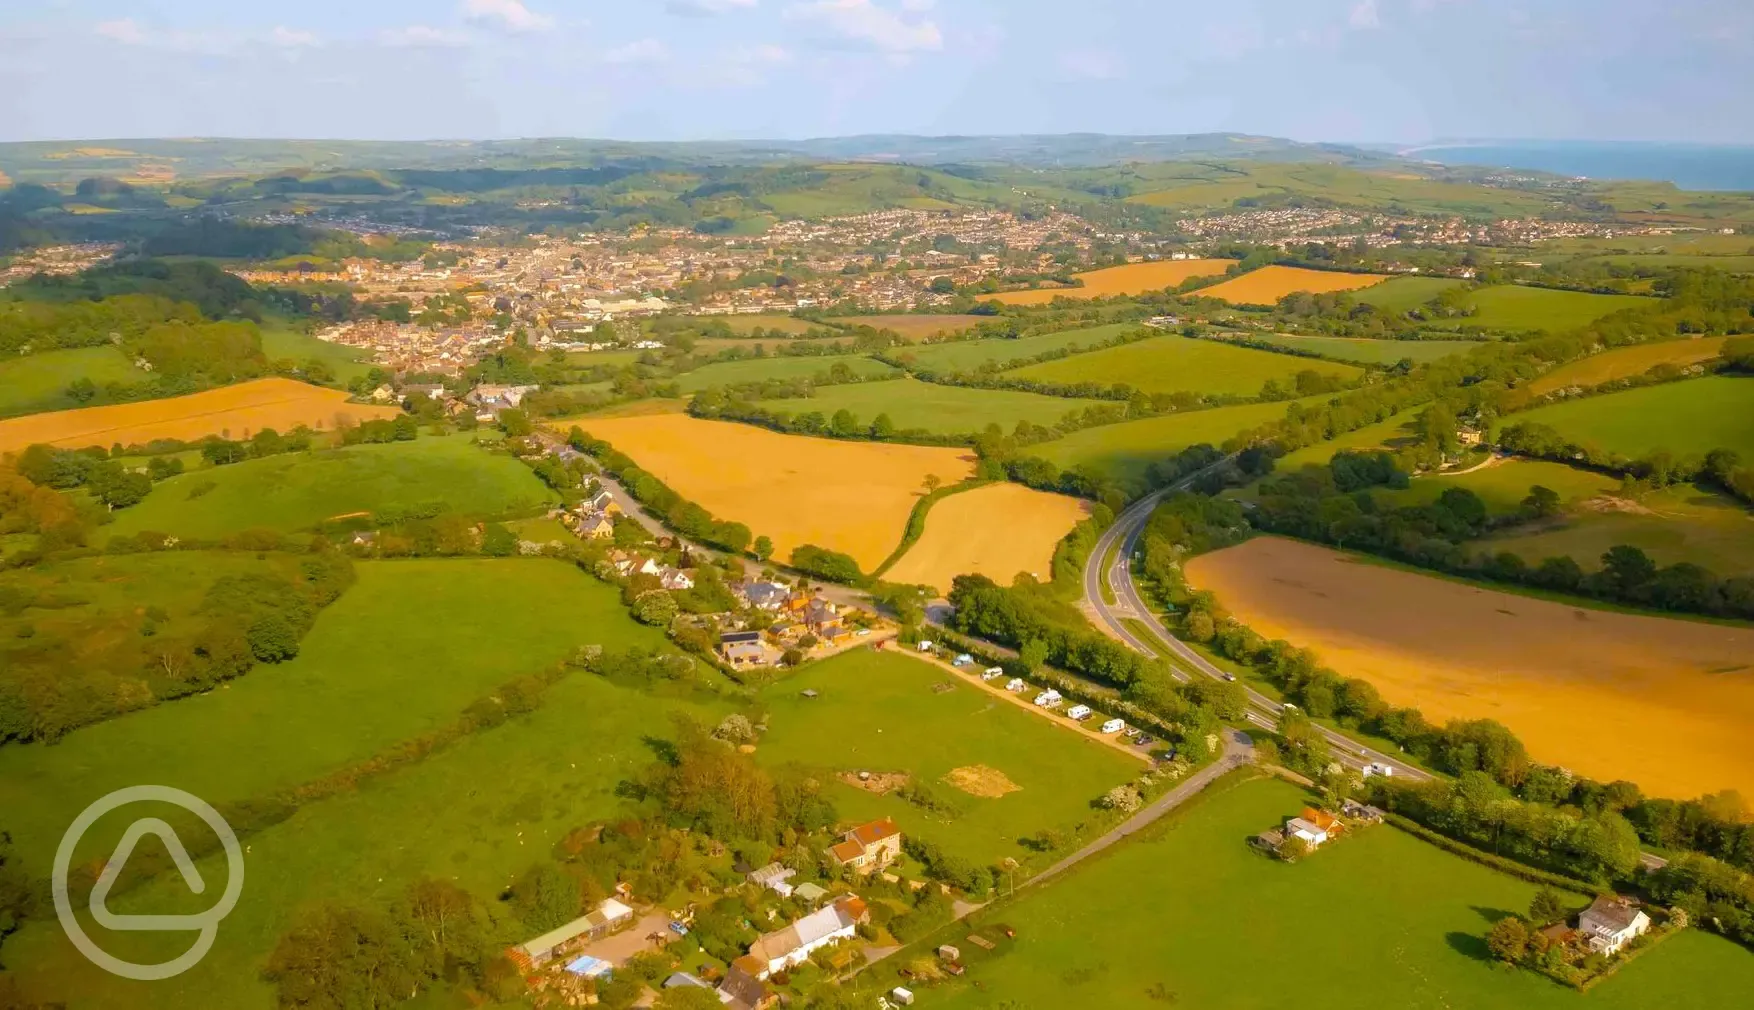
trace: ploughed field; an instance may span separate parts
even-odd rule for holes
[[[347,403],[347,393],[280,378],[267,378],[174,398],[56,412],[0,421],[0,452],[15,451],[40,442],[67,448],[144,444],[157,439],[197,440],[214,435],[240,440],[268,427],[284,432],[303,424],[319,431],[367,420],[399,416],[398,408]]]
[[[901,540],[910,511],[929,473],[945,483],[956,483],[972,473],[972,455],[961,449],[841,441],[780,434],[745,424],[697,419],[679,413],[586,419],[576,422],[592,436],[606,440],[685,498],[699,504],[719,519],[744,523],[758,536],[769,536],[782,560],[800,544],[812,544],[851,555],[866,572],[882,562]]]
[[[947,496],[934,503],[927,515],[924,534],[883,577],[888,582],[929,585],[947,593],[955,576],[981,573],[1006,586],[1020,573],[1028,573],[1044,581],[1051,577],[1051,564],[1055,546],[1087,512],[1087,506],[1078,499],[1029,489],[1007,481]]]
[[[1196,392],[1212,395],[1252,396],[1258,394],[1266,382],[1275,381],[1287,389],[1295,389],[1295,375],[1310,370],[1322,376],[1351,381],[1363,372],[1351,365],[1286,355],[1214,341],[1167,335],[1029,366],[1006,373],[1013,378],[1064,385],[1092,383],[1108,386],[1124,384],[1146,393]]]
[[[1077,288],[1052,288],[1004,293],[985,297],[1010,305],[1028,306],[1050,304],[1055,298],[1090,299],[1123,295],[1137,295],[1178,286],[1189,278],[1210,276],[1224,273],[1234,261],[1221,259],[1197,259],[1193,260],[1141,262],[1073,275],[1084,284]]]
[[[1316,294],[1364,289],[1385,281],[1386,275],[1335,272],[1277,265],[1269,265],[1196,292],[1198,296],[1215,298],[1241,305],[1273,305],[1287,295],[1304,292]]]
[[[1215,592],[1223,606],[1258,633],[1308,647],[1340,675],[1370,680],[1393,705],[1417,707],[1436,723],[1455,718],[1491,718],[1503,723],[1525,741],[1533,757],[1599,780],[1630,779],[1654,796],[1690,797],[1725,788],[1754,792],[1754,752],[1747,747],[1747,729],[1754,724],[1754,628],[1616,613],[1519,596],[1376,564],[1326,548],[1273,537],[1259,537],[1237,547],[1197,557],[1186,568],[1191,585]],[[1602,746],[1608,740],[1641,742],[1630,746]]]

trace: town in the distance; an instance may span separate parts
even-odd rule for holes
[[[868,0],[668,3],[662,12],[592,11],[607,36],[650,14],[667,31],[550,78],[586,29],[540,3],[468,0],[449,21],[349,35],[312,4],[309,27],[174,28],[140,14],[67,33],[71,8],[0,14],[0,79],[34,83],[0,120],[0,1010],[234,1010],[1247,1008],[1322,997],[1366,1008],[1723,1010],[1754,984],[1754,232],[1754,135],[1711,144],[1422,140],[1391,110],[1330,112],[1349,67],[1401,65],[1365,39],[1416,38],[1445,87],[1462,87],[1442,55],[1477,20],[1501,26],[1464,111],[1417,81],[1402,95],[1439,136],[1488,116],[1556,137],[1555,102],[1591,136],[1633,96],[1587,93],[1567,62],[1511,102],[1481,79],[1530,80],[1507,60],[1551,26],[1478,4],[1361,3],[1282,39],[1209,34],[1188,73],[1225,69],[1231,113],[1204,120],[1169,101],[1076,112],[1012,74],[1026,30],[969,35],[970,5]],[[343,135],[410,135],[440,97],[462,133],[499,134],[532,110],[646,141],[154,139],[233,123],[234,88],[285,136],[319,112]],[[1270,114],[1252,80],[1266,51],[1334,87],[1276,93],[1317,124],[1358,123],[1404,143],[1308,142],[1227,129]],[[954,124],[957,89],[1018,105],[1042,133],[882,133],[924,101]],[[1028,65],[1071,95],[1118,97],[1150,54],[1083,48]],[[880,78],[833,139],[680,141],[666,131],[751,136],[769,104],[806,125],[865,73]],[[328,101],[330,81],[375,79],[364,48],[404,77],[391,113]],[[126,71],[140,91],[118,110],[57,89],[66,53],[102,82]],[[627,79],[625,118],[589,119],[595,87]],[[977,82],[935,76],[961,41],[983,55]],[[789,41],[713,53],[755,23]],[[660,94],[678,118],[633,128]],[[1742,75],[1709,46],[1698,73]],[[259,90],[267,67],[301,98]],[[1179,13],[1235,28],[1241,12]],[[1139,136],[1073,132],[1137,121]]]

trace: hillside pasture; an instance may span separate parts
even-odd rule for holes
[[[858,355],[811,356],[772,356],[714,363],[682,374],[675,380],[685,395],[713,386],[725,386],[776,380],[794,380],[827,377],[837,364],[844,366],[851,375],[863,378],[879,377],[900,374],[898,369],[869,357]]]
[[[781,559],[803,543],[851,554],[867,572],[879,565],[901,540],[908,517],[928,474],[948,484],[961,481],[973,471],[973,458],[967,450],[904,445],[850,442],[781,434],[748,425],[698,419],[681,414],[584,419],[577,423],[591,435],[608,441],[685,498],[697,503],[721,520],[743,522],[757,535],[770,536]]]
[[[756,760],[773,764],[795,762],[822,770],[832,782],[831,796],[842,819],[851,823],[890,815],[908,835],[932,840],[977,865],[995,864],[1005,857],[1028,858],[1018,841],[1050,828],[1064,830],[1089,817],[1091,800],[1137,776],[1145,766],[1118,752],[996,698],[937,666],[894,652],[857,650],[805,669],[768,689],[761,698],[772,727],[760,742]],[[954,798],[963,811],[953,819],[932,815],[894,796],[875,794],[840,782],[839,772],[904,772],[933,792]],[[944,782],[950,771],[976,766],[996,769],[1021,789],[997,798],[971,796]],[[803,698],[804,690],[816,690],[817,697]]]
[[[1389,279],[1386,275],[1323,271],[1279,265],[1269,265],[1196,292],[1198,297],[1215,298],[1235,304],[1272,306],[1287,295],[1303,292],[1317,294],[1365,289]]]
[[[916,369],[938,373],[972,373],[990,368],[1001,370],[1013,363],[1053,351],[1065,350],[1072,353],[1114,339],[1138,328],[1131,324],[1110,325],[1011,339],[1004,338],[958,341],[926,345],[891,352],[896,359]]]
[[[144,444],[157,439],[197,440],[213,435],[236,439],[245,438],[266,427],[285,432],[301,424],[324,431],[370,419],[392,418],[402,413],[395,408],[349,403],[346,393],[280,378],[267,378],[169,399],[78,409],[0,421],[0,452],[16,451],[38,442],[66,448]]]
[[[1444,292],[1464,284],[1462,280],[1446,278],[1410,276],[1395,276],[1381,283],[1359,291],[1354,296],[1356,301],[1376,306],[1386,311],[1404,313],[1419,308]]]
[[[801,336],[821,326],[810,321],[787,315],[773,314],[733,314],[729,315],[705,315],[697,318],[703,323],[722,323],[739,336],[748,336],[757,330],[780,333],[789,336]]]
[[[898,431],[919,430],[942,435],[975,434],[996,423],[1009,432],[1020,420],[1051,427],[1068,414],[1108,401],[1068,398],[1010,390],[995,390],[943,385],[906,378],[902,380],[820,387],[808,398],[763,401],[760,406],[773,412],[787,412],[795,417],[811,411],[830,416],[842,409],[849,410],[860,424],[868,426],[880,414],[887,414]]]
[[[1033,490],[1014,483],[1000,483],[951,495],[934,503],[927,515],[924,534],[884,576],[885,581],[904,584],[928,585],[947,593],[955,576],[980,573],[1006,586],[1020,573],[1027,573],[1044,582],[1051,578],[1051,562],[1056,545],[1088,512],[1088,504],[1078,499]]]
[[[1406,490],[1376,490],[1372,493],[1379,503],[1392,507],[1418,506],[1435,502],[1446,489],[1460,487],[1479,495],[1494,515],[1505,515],[1516,512],[1532,486],[1540,485],[1556,492],[1565,504],[1582,502],[1616,490],[1621,482],[1616,478],[1554,462],[1522,459],[1506,459],[1493,462],[1482,469],[1452,474],[1435,473],[1414,476]]]
[[[1716,376],[1646,387],[1563,402],[1510,415],[1501,420],[1501,424],[1534,423],[1549,425],[1568,439],[1630,458],[1639,458],[1660,449],[1679,454],[1704,454],[1716,448],[1733,448],[1746,459],[1754,459],[1754,379]]]
[[[320,362],[331,370],[336,380],[344,384],[369,372],[373,366],[371,361],[372,353],[369,349],[356,348],[320,340],[285,325],[266,325],[261,330],[263,353],[271,362],[290,361],[298,368],[313,360]]]
[[[1633,345],[1607,350],[1553,369],[1528,384],[1527,389],[1536,395],[1544,395],[1563,389],[1574,387],[1585,389],[1619,379],[1640,376],[1660,365],[1672,365],[1683,368],[1718,357],[1726,337],[1701,337]]]
[[[1495,718],[1521,737],[1536,760],[1561,765],[1602,782],[1629,778],[1653,796],[1693,797],[1724,788],[1754,791],[1754,753],[1746,747],[1746,728],[1754,718],[1754,629],[1603,611],[1489,590],[1480,586],[1385,566],[1323,547],[1274,537],[1258,537],[1239,546],[1197,557],[1186,566],[1190,585],[1214,591],[1225,608],[1258,633],[1311,649],[1342,676],[1371,681],[1391,705],[1417,707],[1436,724],[1451,719]],[[1663,747],[1615,749],[1595,745],[1603,737],[1661,739]]]
[[[1060,297],[1081,300],[1118,296],[1138,295],[1176,287],[1190,278],[1211,276],[1224,273],[1235,261],[1219,259],[1194,259],[1190,260],[1168,260],[1133,263],[1074,275],[1084,286],[1073,288],[1047,288],[982,296],[982,300],[995,300],[1007,305],[1020,306],[1045,305]]]
[[[1418,409],[1403,412],[1383,421],[1293,451],[1278,459],[1275,470],[1279,472],[1291,472],[1308,465],[1326,466],[1335,454],[1345,451],[1398,451],[1411,445],[1418,439],[1417,420]]]
[[[47,411],[77,408],[79,403],[67,394],[67,387],[76,380],[87,379],[100,388],[110,384],[131,385],[151,379],[151,374],[139,369],[117,348],[106,346],[60,350],[0,358],[0,416],[13,416]]]
[[[1125,385],[1146,393],[1190,392],[1218,396],[1252,396],[1260,393],[1265,382],[1274,381],[1286,389],[1296,389],[1295,377],[1304,370],[1349,382],[1363,374],[1361,369],[1350,365],[1286,355],[1221,342],[1173,335],[1166,335],[1013,370],[1008,375],[1013,378],[1065,385],[1095,383],[1105,386]]]
[[[1501,332],[1566,331],[1581,327],[1620,310],[1653,305],[1651,298],[1633,295],[1611,295],[1504,284],[1478,288],[1470,292],[1463,304],[1473,310],[1473,314],[1457,320],[1442,320],[1433,325],[1471,327]]]
[[[1281,334],[1254,337],[1290,350],[1319,355],[1324,358],[1362,365],[1393,365],[1405,360],[1420,364],[1476,349],[1480,343],[1471,341],[1425,340],[1386,340]]]
[[[1613,546],[1628,545],[1642,549],[1660,565],[1694,563],[1722,577],[1754,574],[1754,513],[1723,494],[1681,484],[1631,500],[1610,496],[1573,503],[1561,517],[1535,527],[1525,526],[1476,542],[1481,549],[1511,551],[1533,565],[1550,556],[1570,555],[1588,570],[1598,566],[1600,557]]]
[[[1630,1010],[1650,1006],[1714,1010],[1754,983],[1754,955],[1699,928],[1673,936],[1583,996],[1528,971],[1505,970],[1491,963],[1482,938],[1493,920],[1528,908],[1536,886],[1467,861],[1386,825],[1363,828],[1292,866],[1254,853],[1243,840],[1298,814],[1311,798],[1288,784],[1265,779],[1219,786],[1164,823],[1063,875],[928,941],[959,943],[969,961],[967,974],[931,990],[932,1008],[1099,1007],[1133,1010],[1179,1006],[1218,1010],[1250,1010],[1284,1003],[1286,991],[1346,992],[1349,1005],[1460,1010],[1573,1010],[1582,1003],[1598,1010]],[[1016,930],[1016,941],[993,955],[973,950],[960,938],[983,926],[991,937],[1001,924]],[[1323,927],[1305,930],[1285,920],[1289,909],[1327,909]],[[1567,893],[1564,902],[1581,909],[1589,899]]]
[[[1140,420],[1088,428],[1026,450],[1029,454],[1043,457],[1064,469],[1090,467],[1107,478],[1134,487],[1141,485],[1149,465],[1167,459],[1191,445],[1207,443],[1217,446],[1244,431],[1284,417],[1288,403],[1259,403],[1194,411],[1178,412]]]
[[[265,528],[287,532],[309,529],[330,519],[362,513],[381,513],[432,505],[468,515],[488,516],[538,508],[559,498],[515,457],[484,450],[470,433],[398,443],[355,446],[265,457],[220,467],[201,467],[161,482],[141,504],[116,513],[116,522],[105,528],[113,538],[149,530],[189,538],[212,539],[249,529]]]
[[[959,314],[889,314],[879,315],[834,317],[829,321],[834,325],[846,327],[868,326],[881,330],[889,330],[906,340],[916,342],[943,335],[952,335],[964,332],[983,322],[992,322],[991,316]]]

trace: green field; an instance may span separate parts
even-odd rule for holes
[[[369,349],[355,348],[323,341],[284,326],[268,325],[262,328],[262,341],[264,353],[270,362],[290,360],[299,366],[312,359],[320,361],[329,367],[339,382],[343,384],[369,372],[373,366],[370,360],[372,353]]]
[[[557,500],[555,495],[518,460],[476,447],[472,434],[438,437],[424,436],[413,442],[357,446],[267,457],[222,467],[204,467],[161,482],[143,503],[117,513],[109,535],[123,536],[147,530],[197,538],[213,538],[248,529],[301,530],[338,516],[442,502],[452,511],[489,515]],[[213,489],[191,500],[190,493],[211,482]]]
[[[1357,302],[1373,305],[1390,312],[1404,313],[1420,307],[1447,290],[1459,286],[1465,282],[1456,279],[1432,277],[1400,276],[1352,294]]]
[[[1262,403],[1195,411],[1179,412],[1141,420],[1088,428],[1027,450],[1066,469],[1089,467],[1109,478],[1131,485],[1140,484],[1150,464],[1166,459],[1194,444],[1209,443],[1216,446],[1242,432],[1285,417],[1288,403]]]
[[[544,859],[568,831],[621,810],[615,787],[653,759],[644,739],[670,736],[669,714],[682,709],[714,722],[720,713],[615,687],[581,670],[552,688],[539,711],[473,736],[416,764],[306,808],[287,821],[247,837],[246,880],[238,907],[224,922],[212,953],[186,975],[149,985],[123,981],[96,969],[75,952],[54,922],[34,924],[7,942],[8,961],[27,991],[68,1001],[72,1007],[219,1008],[272,1010],[275,990],[259,977],[267,957],[299,908],[324,899],[384,909],[422,875],[450,880],[472,893],[490,918],[485,938],[503,946],[529,939],[530,932],[494,899],[519,872]],[[187,948],[188,934],[114,934],[88,924],[86,928],[110,951],[152,964]],[[188,906],[188,889],[174,873],[111,902],[116,910],[161,912]],[[223,858],[198,861],[210,888],[226,878]]]
[[[1501,424],[1536,423],[1551,426],[1571,441],[1635,459],[1660,449],[1676,454],[1703,454],[1723,446],[1740,452],[1744,459],[1754,458],[1754,379],[1713,376],[1579,399],[1512,414],[1501,420]]]
[[[514,677],[538,671],[585,645],[657,647],[664,636],[629,619],[615,590],[559,561],[472,560],[360,562],[358,583],[320,615],[296,659],[277,666],[261,666],[207,694],[180,699],[75,731],[55,745],[0,746],[0,812],[28,872],[42,877],[61,833],[80,808],[115,788],[145,782],[177,786],[216,804],[253,798],[323,775],[456,719],[466,705]],[[81,853],[113,845],[115,836],[95,829]]]
[[[1373,451],[1381,449],[1397,451],[1412,443],[1417,437],[1416,422],[1419,409],[1400,413],[1382,422],[1292,451],[1276,461],[1275,472],[1288,473],[1309,465],[1325,466],[1337,453],[1344,451]]]
[[[968,975],[921,995],[920,1005],[955,1010],[1007,1007],[1199,1008],[1249,1010],[1300,1002],[1319,992],[1347,1006],[1466,1010],[1666,1007],[1711,1010],[1735,1004],[1754,986],[1754,954],[1698,929],[1688,930],[1646,953],[1584,996],[1530,972],[1506,970],[1491,963],[1482,937],[1493,920],[1527,909],[1536,887],[1449,854],[1385,825],[1367,828],[1291,866],[1251,852],[1244,840],[1298,812],[1305,800],[1299,789],[1273,781],[1253,781],[1204,798],[1170,824],[972,921],[1008,925],[1018,933],[1014,944],[996,956],[969,951],[966,929],[947,930],[929,941],[959,943],[970,963]],[[1565,899],[1581,907],[1588,899],[1570,894]],[[893,970],[886,970],[881,985],[893,985]]]
[[[799,762],[833,776],[843,772],[906,772],[937,793],[965,804],[964,812],[951,821],[936,817],[891,795],[880,796],[836,781],[831,798],[844,819],[856,821],[892,815],[907,834],[929,838],[980,866],[1030,855],[1016,841],[1049,828],[1067,830],[1091,816],[1090,802],[1113,787],[1136,778],[1147,766],[1093,741],[1079,741],[1074,734],[920,660],[893,653],[858,650],[810,668],[768,689],[763,701],[771,716],[771,728],[756,753],[763,762]],[[952,769],[979,765],[997,769],[1022,789],[999,798],[976,798],[941,781]],[[933,686],[954,683],[949,692],[934,693]],[[800,695],[807,688],[820,692],[813,700]]]
[[[1137,329],[1133,324],[1110,325],[1014,339],[989,339],[914,346],[895,352],[899,360],[925,371],[955,373],[980,371],[989,368],[1001,371],[1010,364],[1052,351],[1090,347]]]
[[[1335,360],[1368,365],[1394,365],[1405,359],[1418,364],[1469,351],[1481,346],[1479,342],[1431,340],[1385,340],[1276,334],[1257,338],[1285,348],[1315,354]]]
[[[1640,498],[1627,506],[1633,511],[1599,511],[1574,508],[1552,525],[1536,530],[1523,529],[1475,542],[1481,548],[1514,552],[1532,563],[1550,556],[1570,555],[1588,570],[1594,567],[1601,555],[1611,547],[1623,544],[1641,548],[1661,565],[1690,562],[1724,577],[1754,574],[1754,513],[1723,495],[1682,484]]]
[[[724,386],[775,380],[809,379],[827,375],[835,365],[845,365],[854,376],[871,377],[898,374],[898,369],[871,358],[855,355],[840,356],[779,356],[715,363],[681,374],[676,380],[683,393],[690,394],[712,386]]]
[[[1596,294],[1512,285],[1496,285],[1481,288],[1471,293],[1465,303],[1477,309],[1473,315],[1454,321],[1463,327],[1477,327],[1495,331],[1524,332],[1541,330],[1560,332],[1584,326],[1602,317],[1623,309],[1651,306],[1653,301],[1642,296]]]
[[[1544,486],[1558,493],[1562,501],[1570,503],[1589,499],[1616,489],[1620,485],[1619,479],[1553,462],[1512,459],[1473,472],[1453,475],[1433,474],[1413,477],[1409,489],[1397,491],[1378,490],[1373,493],[1380,503],[1397,507],[1427,504],[1435,501],[1447,488],[1458,487],[1473,491],[1483,499],[1493,514],[1515,512],[1533,485]]]
[[[806,333],[819,325],[809,321],[786,315],[764,314],[741,314],[737,315],[712,315],[699,317],[702,323],[722,322],[735,333],[746,336],[758,329],[795,336]]]
[[[869,424],[879,413],[887,413],[898,430],[919,429],[941,434],[978,433],[994,422],[1009,432],[1020,420],[1050,427],[1066,415],[1106,401],[1063,398],[1023,392],[955,387],[922,382],[911,379],[822,387],[811,398],[764,401],[759,405],[768,410],[788,412],[794,416],[813,411],[831,415],[843,408],[852,412],[860,423]]]
[[[1106,386],[1124,384],[1148,393],[1196,392],[1205,394],[1244,396],[1257,394],[1270,379],[1287,388],[1295,388],[1295,375],[1306,370],[1349,381],[1363,373],[1354,366],[1285,355],[1213,341],[1176,336],[1163,336],[1019,369],[1007,374],[1014,378],[1070,385],[1092,382]]]
[[[1627,254],[1592,257],[1586,262],[1628,267],[1640,267],[1654,269],[1690,268],[1697,269],[1707,268],[1742,274],[1754,273],[1754,254],[1705,256],[1694,254]]]
[[[147,380],[151,375],[134,367],[125,355],[114,347],[100,346],[46,352],[0,359],[0,416],[14,416],[44,411],[74,408],[81,405],[65,394],[66,386],[83,377],[100,387],[109,383],[132,384]]]

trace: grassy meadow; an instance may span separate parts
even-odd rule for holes
[[[789,412],[794,416],[815,410],[829,416],[842,409],[849,410],[862,424],[869,424],[878,414],[887,413],[898,430],[919,429],[939,434],[978,433],[995,422],[1008,431],[1021,420],[1049,427],[1068,414],[1105,401],[1065,398],[1015,391],[952,387],[909,379],[882,382],[821,387],[810,398],[763,401],[760,405],[768,410]]]
[[[1288,404],[1282,402],[1253,404],[1174,413],[1146,419],[1088,428],[1031,448],[1030,453],[1047,459],[1066,470],[1088,465],[1111,479],[1134,485],[1142,481],[1147,467],[1197,443],[1219,444],[1244,431],[1285,416]]]
[[[1509,332],[1529,332],[1541,330],[1557,332],[1578,328],[1622,309],[1642,307],[1653,304],[1648,298],[1630,295],[1608,295],[1512,285],[1495,285],[1475,289],[1464,303],[1474,309],[1474,314],[1459,321],[1462,326]]]
[[[151,375],[136,368],[122,352],[113,347],[106,346],[49,351],[0,360],[0,416],[15,416],[50,410],[71,409],[82,405],[66,395],[66,388],[77,379],[88,379],[99,387],[112,383],[128,385],[144,381]]]
[[[1405,313],[1420,307],[1444,292],[1466,283],[1461,280],[1437,277],[1397,276],[1380,284],[1354,293],[1353,297],[1358,302],[1375,306],[1387,311]]]
[[[1737,450],[1746,458],[1754,458],[1754,379],[1713,376],[1624,391],[1545,406],[1507,416],[1501,424],[1536,423],[1550,426],[1570,440],[1634,459],[1662,449],[1677,454],[1704,454],[1721,446]]]
[[[1620,483],[1617,478],[1552,462],[1510,458],[1470,473],[1421,475],[1413,478],[1406,490],[1374,490],[1373,495],[1381,503],[1395,508],[1433,503],[1444,491],[1453,487],[1465,488],[1480,496],[1494,515],[1514,513],[1534,485],[1544,486],[1558,493],[1562,501],[1568,504],[1585,500],[1616,490]]]
[[[1132,324],[1109,325],[1013,339],[988,339],[924,345],[895,352],[898,360],[925,371],[959,373],[981,371],[988,368],[1002,370],[1013,363],[1052,351],[1087,348],[1118,337],[1137,328]]]
[[[972,328],[980,323],[992,321],[992,317],[968,314],[889,314],[881,315],[832,317],[833,325],[849,327],[868,326],[882,330],[889,330],[908,341],[919,341],[936,336],[960,333]]]
[[[712,386],[723,386],[777,380],[813,379],[819,376],[825,376],[837,365],[843,365],[855,376],[867,378],[898,374],[898,370],[872,358],[856,355],[839,356],[776,356],[715,363],[681,374],[676,381],[684,394],[691,394]]]
[[[269,325],[262,328],[262,341],[264,354],[271,362],[289,360],[300,366],[313,359],[328,366],[338,381],[345,384],[354,378],[368,373],[372,367],[370,350],[344,346],[324,341],[285,326]]]
[[[1272,306],[1288,295],[1303,292],[1318,294],[1366,289],[1387,279],[1385,275],[1318,270],[1280,265],[1268,265],[1198,291],[1198,296],[1223,300],[1238,305]]]
[[[1363,374],[1355,366],[1285,355],[1220,342],[1167,335],[1017,369],[1009,374],[1014,378],[1062,384],[1098,383],[1106,386],[1124,384],[1147,393],[1196,392],[1207,395],[1257,395],[1267,381],[1275,381],[1285,388],[1295,388],[1295,376],[1304,370],[1349,381]]]
[[[289,531],[308,528],[334,517],[442,502],[456,512],[494,514],[558,499],[526,466],[509,456],[491,453],[476,445],[473,434],[442,436],[424,436],[412,442],[365,445],[272,456],[219,467],[202,467],[159,483],[144,502],[115,514],[117,520],[106,528],[113,537],[149,530],[196,538],[213,538],[248,529],[265,528]]]
[[[1146,770],[1144,764],[1053,724],[921,660],[891,652],[858,650],[813,666],[767,689],[761,701],[770,714],[771,730],[760,742],[757,759],[770,763],[798,762],[836,776],[843,772],[903,772],[964,809],[952,820],[928,813],[892,795],[879,795],[836,781],[831,795],[843,819],[853,821],[892,815],[907,834],[930,839],[980,865],[1030,855],[1017,841],[1048,828],[1068,829],[1091,814],[1090,801]],[[995,799],[971,796],[942,781],[952,769],[982,765],[999,771],[1021,789]],[[818,698],[802,697],[805,689],[817,690]],[[955,685],[947,692],[933,690],[941,684]]]
[[[969,974],[922,995],[921,1004],[958,1010],[1003,1007],[1083,1006],[1117,1008],[1191,1007],[1241,1010],[1280,1005],[1295,993],[1344,993],[1347,1005],[1461,1010],[1673,1007],[1706,1010],[1734,1003],[1754,982],[1754,954],[1700,930],[1689,930],[1650,951],[1583,997],[1527,971],[1508,971],[1492,963],[1482,937],[1493,920],[1527,908],[1536,887],[1451,855],[1386,825],[1367,828],[1291,866],[1251,852],[1244,839],[1296,814],[1306,799],[1298,789],[1272,780],[1220,786],[1165,825],[1000,908],[977,914],[972,925],[1003,924],[1017,930],[1016,942],[998,955],[969,954]],[[969,930],[956,929],[930,942],[958,942]],[[1565,896],[1581,908],[1586,898]]]
[[[1478,342],[1437,340],[1389,340],[1276,334],[1257,338],[1291,350],[1320,355],[1325,358],[1362,365],[1394,365],[1406,359],[1418,364],[1470,351],[1479,346]]]
[[[1571,508],[1564,516],[1537,528],[1523,527],[1477,542],[1478,547],[1514,552],[1532,563],[1554,555],[1571,555],[1588,570],[1596,567],[1602,554],[1613,546],[1625,544],[1642,549],[1662,566],[1684,562],[1700,565],[1720,576],[1754,574],[1754,513],[1722,494],[1685,484],[1646,495],[1612,509]]]

